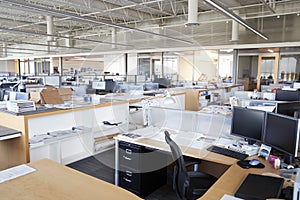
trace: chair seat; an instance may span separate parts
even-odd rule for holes
[[[214,184],[217,179],[217,178],[209,174],[201,172],[195,171],[189,171],[187,172],[189,179],[190,186],[189,184],[190,191],[187,193],[192,193],[193,195],[194,196],[199,197],[203,195],[207,190],[208,189]]]

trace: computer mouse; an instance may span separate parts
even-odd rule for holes
[[[249,163],[250,165],[255,166],[259,164],[261,162],[257,159],[253,159],[249,161]]]

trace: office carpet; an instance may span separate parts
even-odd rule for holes
[[[105,181],[114,184],[114,161],[115,163],[114,149],[101,153],[84,159],[83,159],[67,165],[67,166],[87,174]],[[176,195],[172,189],[172,172],[168,172],[167,177],[167,184],[161,187],[155,191],[145,198],[147,200],[174,200],[178,199]]]

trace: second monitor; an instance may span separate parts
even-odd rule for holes
[[[262,139],[264,132],[265,122],[266,112],[260,110],[250,109],[242,107],[233,107],[232,117],[231,130],[231,134],[234,135],[241,137],[247,140],[248,144],[252,145],[258,141],[262,141]]]

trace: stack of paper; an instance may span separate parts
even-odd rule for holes
[[[7,110],[10,111],[17,113],[23,112],[34,111],[36,110],[35,103],[33,101],[21,100],[16,100],[12,101],[8,101],[7,104]]]

